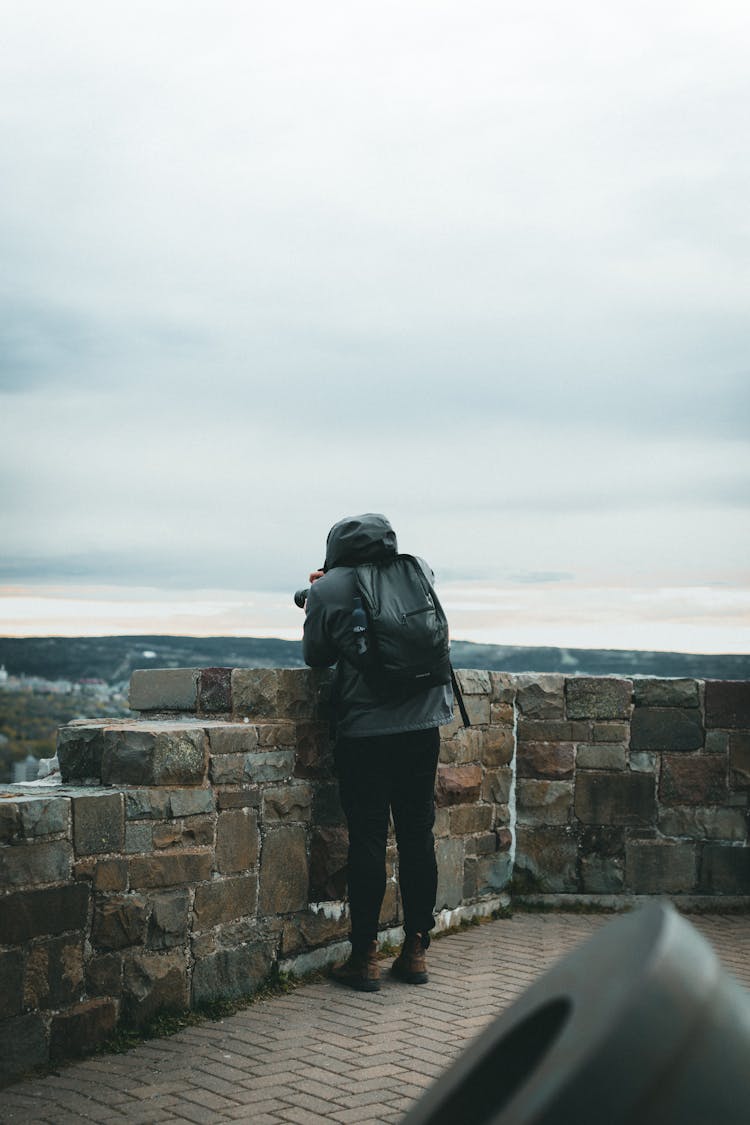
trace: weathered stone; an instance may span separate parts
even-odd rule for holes
[[[170,812],[173,817],[195,816],[212,813],[214,809],[214,798],[211,788],[179,788],[171,790],[170,797]]]
[[[607,677],[581,677],[568,678],[565,685],[567,718],[572,719],[626,719],[630,715],[633,684],[630,680]]]
[[[437,807],[435,810],[435,822],[433,828],[433,833],[435,837],[444,837],[449,835],[450,831],[450,808],[446,807]]]
[[[20,844],[13,846],[0,848],[0,886],[27,886],[31,884],[60,883],[70,880],[72,861],[72,849],[68,840],[58,840],[53,842]]]
[[[154,845],[153,841],[154,827],[150,824],[143,824],[127,823],[125,831],[125,841],[123,851],[127,854],[133,854],[151,852]]]
[[[490,723],[490,700],[488,696],[482,695],[467,695],[464,699],[465,708],[470,722],[472,726],[482,726]]]
[[[349,915],[343,911],[339,914],[328,916],[322,911],[314,913],[304,913],[284,922],[281,949],[281,957],[288,957],[297,953],[344,939],[349,931]]]
[[[181,841],[182,837],[182,830],[180,822],[171,822],[171,823],[160,825],[149,826],[151,842],[154,849],[162,850],[169,847],[178,845]],[[147,849],[137,848],[128,848],[127,843],[128,832],[126,829],[126,851],[131,851],[136,852]],[[128,830],[132,827],[139,828],[142,826],[128,826]]]
[[[126,1023],[142,1026],[158,1013],[165,1011],[182,1012],[188,1007],[187,963],[183,951],[174,950],[168,953],[143,953],[132,956],[124,962],[123,983],[123,1012]]]
[[[321,723],[300,723],[297,728],[296,749],[296,757],[294,769],[294,776],[302,778],[325,778],[331,775],[333,762],[332,745],[328,726]]]
[[[116,952],[93,957],[86,963],[85,970],[86,993],[91,997],[100,996],[108,996],[119,997],[122,985],[122,956]]]
[[[561,779],[573,777],[575,762],[575,746],[571,743],[541,743],[525,742],[519,749],[517,759],[517,773],[518,777]]]
[[[650,773],[655,773],[659,759],[657,752],[639,752],[631,751],[629,755],[629,761],[630,769],[635,772]]]
[[[473,836],[465,840],[465,846],[467,855],[484,855],[493,854],[499,850],[507,850],[498,848],[498,837],[496,831],[492,831],[479,835]],[[508,831],[506,830],[497,830],[500,831]]]
[[[635,840],[626,842],[626,887],[636,894],[660,894],[689,893],[695,889],[696,879],[696,853],[694,844],[678,844],[656,840]]]
[[[639,707],[634,710],[631,726],[631,750],[673,751],[678,750],[690,751],[701,748],[705,739],[699,710],[682,710],[675,708],[655,708]]]
[[[148,929],[147,948],[154,950],[164,950],[185,944],[187,936],[189,895],[185,888],[176,891],[154,896]]]
[[[517,728],[517,737],[519,742],[586,742],[590,740],[591,724],[587,721],[568,721],[553,719],[538,720],[521,717],[518,721]]]
[[[100,778],[104,740],[103,726],[93,724],[89,726],[66,726],[59,729],[57,736],[57,752],[62,782],[68,782]]]
[[[206,737],[203,730],[194,726],[189,727],[175,723],[169,725],[168,729],[158,728],[148,729],[124,726],[107,730],[105,734],[105,745],[102,760],[102,781],[109,785],[179,786],[201,785],[206,776],[208,760]]]
[[[727,781],[727,763],[724,758],[713,755],[690,756],[679,754],[663,754],[659,788],[660,799],[664,804],[677,805],[703,805],[717,803],[723,803],[728,794]]]
[[[509,851],[513,843],[513,833],[509,827],[501,827],[500,828],[496,828],[495,833],[498,851]]]
[[[648,774],[628,772],[601,772],[593,771],[580,771],[576,779],[574,810],[577,818],[585,823],[620,826],[650,826],[654,824],[655,807],[654,778]]]
[[[323,723],[303,722],[297,724],[290,722],[279,722],[277,723],[262,723],[257,726],[259,748],[268,750],[279,749],[291,749],[296,746],[298,732],[304,737],[310,737],[314,740],[326,733],[328,729]]]
[[[624,886],[624,877],[623,866],[621,862],[611,857],[595,855],[583,856],[581,863],[581,876],[583,892],[593,894],[621,894]]]
[[[266,834],[262,844],[259,901],[260,914],[279,914],[288,913],[307,907],[308,867],[305,829],[301,827],[286,826],[270,829]]]
[[[453,909],[459,905],[463,895],[464,873],[464,840],[446,838],[437,840],[436,847],[436,854],[438,874],[438,886],[436,904],[436,909],[440,910],[444,908]]]
[[[713,839],[721,839],[731,841],[746,841],[748,830],[746,811],[740,809],[713,807],[707,808],[676,806],[669,808],[660,808],[658,826],[664,836],[688,837],[696,840]]]
[[[629,723],[606,722],[592,722],[589,739],[592,743],[618,743],[627,744],[629,739],[630,731],[630,727]]]
[[[462,728],[450,742],[444,745],[453,748],[453,756],[452,761],[457,764],[464,764],[481,761],[484,755],[484,748],[488,734],[490,737],[489,742],[493,741],[492,731],[470,728],[466,729]]]
[[[21,832],[26,839],[30,839],[69,831],[70,811],[70,798],[54,796],[19,798],[17,806]]]
[[[114,1032],[117,1021],[117,1013],[115,1005],[111,999],[99,998],[85,1001],[53,1017],[50,1028],[50,1060],[57,1061],[65,1058],[80,1057],[91,1053],[98,1047],[109,1039]]]
[[[450,821],[451,831],[453,835],[459,836],[481,832],[485,832],[492,827],[494,811],[492,805],[473,804],[453,807],[450,812]]]
[[[463,721],[457,705],[454,708],[454,712],[452,720],[449,723],[442,725],[439,729],[441,741],[445,741],[451,739],[463,728]]]
[[[508,673],[490,671],[491,695],[491,701],[494,703],[508,703],[513,704],[515,699],[516,690],[514,677]]]
[[[750,734],[744,733],[732,733],[729,738],[729,757],[730,779],[732,786],[739,788],[750,786]]]
[[[572,782],[529,779],[519,779],[516,786],[517,818],[519,824],[563,824],[569,822],[573,793]]]
[[[0,912],[0,945],[13,945],[25,943],[38,936],[60,934],[67,931],[82,930],[86,925],[91,888],[85,884],[77,883],[66,886],[10,894],[3,897]]]
[[[135,889],[153,888],[205,881],[211,878],[212,856],[207,851],[195,852],[185,851],[151,856],[135,856],[129,860],[130,886]]]
[[[197,707],[197,690],[199,670],[188,668],[171,668],[167,669],[135,669],[131,675],[129,695],[129,706],[133,711],[163,711],[194,712]]]
[[[284,718],[296,720],[315,717],[317,698],[314,678],[309,671],[300,669],[276,669],[234,669],[232,673],[232,695],[234,712],[242,717],[261,718]]]
[[[705,686],[706,727],[736,730],[750,730],[750,681],[722,681],[708,680]]]
[[[706,730],[705,735],[705,751],[708,753],[717,753],[722,754],[727,752],[729,745],[729,736],[728,732],[719,730]]]
[[[0,951],[0,1021],[20,1014],[23,1006],[23,955],[21,949],[12,949],[5,951]]]
[[[221,790],[216,793],[217,808],[222,811],[237,808],[259,808],[261,803],[261,792],[258,786],[252,786],[239,789],[227,789]]]
[[[293,751],[270,751],[246,755],[242,780],[253,782],[279,781],[291,777],[295,767],[295,756]]]
[[[313,794],[312,811],[312,820],[317,825],[333,825],[338,826],[344,823],[344,813],[341,805],[339,787],[337,782],[326,782],[316,786]]]
[[[487,770],[482,780],[481,791],[481,800],[494,802],[498,804],[507,804],[509,800],[512,782],[512,771],[508,768],[501,768],[493,770]]]
[[[74,796],[73,801],[73,838],[77,855],[100,854],[122,850],[124,829],[123,812],[123,798],[121,793],[100,793],[92,796]]]
[[[607,743],[596,743],[592,744],[580,744],[577,749],[576,756],[576,767],[582,769],[617,770],[625,770],[627,762],[626,748],[623,744]]]
[[[512,889],[519,893],[559,893],[574,892],[578,890],[577,863],[577,840],[570,826],[555,826],[529,827],[519,824],[517,831],[517,847]]]
[[[258,840],[257,817],[254,811],[240,809],[220,813],[217,822],[216,861],[218,872],[229,873],[243,871],[256,864],[258,857]]]
[[[28,951],[24,980],[24,1008],[61,1008],[80,1000],[83,986],[83,940],[81,936],[60,936],[46,939],[33,945]]]
[[[443,806],[474,802],[479,797],[482,778],[482,769],[476,765],[466,765],[438,767],[436,796],[437,804]]]
[[[125,803],[125,815],[127,820],[154,819],[164,819],[170,816],[170,802],[171,794],[170,790],[155,788],[145,788],[143,789],[128,789],[124,791]]]
[[[348,836],[345,828],[336,826],[316,826],[312,832],[310,854],[310,899],[315,902],[342,899],[346,891],[347,873]]]
[[[706,844],[703,849],[700,888],[705,893],[735,895],[750,895],[750,848],[746,847],[714,844]]]
[[[491,894],[496,894],[505,889],[510,881],[512,870],[509,854],[498,852],[494,854],[481,856],[477,860],[476,873],[476,894],[480,896]]]
[[[267,789],[263,796],[263,816],[265,822],[278,821],[307,821],[310,817],[313,796],[311,786],[305,782],[272,789]]]
[[[230,712],[232,708],[231,691],[231,668],[205,668],[200,671],[198,683],[198,694],[199,708],[202,713],[223,713]]]
[[[525,717],[533,719],[561,719],[565,718],[564,703],[564,688],[565,678],[561,675],[521,675],[516,677],[518,686],[517,703],[519,710]]]
[[[500,725],[493,725],[482,732],[482,762],[488,766],[507,765],[512,761],[515,743],[513,729],[514,728]]]
[[[269,976],[273,957],[267,943],[256,943],[235,949],[221,950],[196,962],[193,973],[192,988],[192,1005],[205,1004],[220,998],[230,999],[250,995],[258,989]]]
[[[206,817],[190,817],[182,822],[181,844],[187,846],[212,846],[214,842],[214,817],[204,816]]]
[[[502,724],[512,727],[515,721],[515,712],[513,703],[492,703],[490,711],[490,720],[492,724]]]
[[[128,869],[126,860],[121,858],[113,858],[96,861],[93,878],[94,888],[98,891],[122,891],[126,890]]]
[[[0,843],[8,843],[13,839],[21,835],[21,824],[18,810],[18,806],[16,802],[11,803],[6,800],[0,800]]]
[[[698,682],[690,679],[653,679],[636,677],[633,682],[635,703],[636,707],[657,707],[698,708],[700,703]]]
[[[463,872],[463,884],[459,897],[459,901],[470,902],[474,900],[478,897],[477,884],[478,886],[477,872],[479,857],[471,855],[465,858]]]
[[[449,765],[461,764],[462,750],[462,746],[455,738],[448,741],[441,739],[439,754],[439,763]]]
[[[399,901],[398,888],[396,882],[389,878],[387,881],[379,915],[378,923],[380,927],[384,927],[395,925],[399,919]]]
[[[215,727],[211,727],[207,730],[211,755],[243,754],[257,750],[259,743],[258,727],[254,725],[241,723],[228,723]]]
[[[193,929],[205,930],[224,922],[255,914],[257,895],[257,879],[255,875],[244,875],[236,877],[216,880],[198,887],[195,892]]]
[[[580,831],[580,847],[582,855],[597,855],[618,860],[624,862],[626,829],[622,827],[616,827],[597,825],[587,825]]]
[[[456,675],[461,691],[463,695],[489,695],[491,691],[490,673],[484,670],[472,669],[460,669],[456,671]]]
[[[130,946],[144,943],[147,910],[145,900],[139,896],[127,895],[105,900],[97,904],[94,914],[92,930],[92,942],[98,948],[104,950],[118,950]]]

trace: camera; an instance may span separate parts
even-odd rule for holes
[[[293,596],[295,605],[300,609],[304,609],[309,592],[309,588],[310,587],[296,590]]]

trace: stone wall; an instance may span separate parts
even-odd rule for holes
[[[250,993],[278,966],[303,972],[344,954],[348,922],[344,898],[346,837],[331,761],[326,711],[329,676],[301,670],[172,669],[133,673],[130,702],[139,720],[73,723],[60,731],[58,751],[65,784],[57,788],[11,786],[0,792],[0,1070],[7,1078],[37,1064],[89,1050],[122,1023],[141,1026],[157,1013]],[[750,771],[750,683],[535,677],[471,671],[459,674],[473,726],[444,727],[436,794],[440,927],[495,910],[515,896],[588,895],[749,896],[750,870],[747,836]],[[400,917],[395,847],[390,843],[382,935],[397,939]]]

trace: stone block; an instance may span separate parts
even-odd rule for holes
[[[499,848],[498,832],[508,832],[508,829],[500,829],[496,831],[486,832],[481,835],[472,836],[464,841],[467,855],[480,856],[492,854],[499,850],[507,850],[507,848]]]
[[[649,773],[655,774],[660,758],[657,752],[641,752],[631,751],[629,755],[629,765],[631,770],[635,772]]]
[[[713,807],[704,808],[687,806],[662,807],[659,812],[658,824],[660,832],[666,836],[686,837],[697,840],[716,839],[739,842],[743,842],[747,839],[748,829],[747,815],[744,809]]]
[[[311,835],[310,858],[310,886],[309,897],[312,902],[319,902],[342,899],[346,892],[347,872],[348,835],[345,828],[340,826],[316,826]]]
[[[443,725],[439,728],[441,740],[445,741],[453,738],[460,730],[464,729],[462,720],[457,704],[454,708],[454,712],[452,720],[448,723]]]
[[[340,914],[329,916],[322,911],[302,913],[284,922],[282,934],[281,956],[285,958],[304,951],[345,939],[349,931],[349,915],[342,910]]]
[[[707,680],[705,686],[706,727],[719,728],[734,730],[750,730],[750,681],[729,681]]]
[[[690,679],[659,679],[641,678],[637,677],[633,679],[635,707],[659,707],[698,708],[700,704],[699,689],[698,681]]]
[[[312,820],[317,825],[341,826],[345,821],[344,813],[341,804],[338,782],[323,782],[315,787],[312,804]]]
[[[518,742],[589,742],[592,724],[587,721],[572,721],[553,719],[536,720],[520,717],[517,726],[517,734]]]
[[[93,879],[94,889],[100,892],[109,891],[124,891],[127,886],[128,865],[124,858],[111,858],[97,861],[94,870]]]
[[[728,795],[727,778],[727,763],[725,758],[714,755],[701,755],[663,754],[659,787],[659,796],[662,803],[672,805],[700,805],[724,803]]]
[[[21,833],[25,839],[29,839],[62,833],[69,833],[70,817],[70,799],[66,797],[46,795],[42,797],[19,797],[17,807]]]
[[[673,751],[678,750],[689,751],[701,748],[705,739],[699,711],[674,708],[657,708],[637,707],[634,712],[631,724],[631,750]]]
[[[240,809],[219,813],[217,823],[216,850],[216,862],[218,871],[225,874],[244,871],[256,864],[258,859],[258,836],[257,817],[254,811]]]
[[[257,878],[254,874],[218,879],[198,887],[195,893],[193,930],[205,930],[226,922],[255,914],[257,898]]]
[[[463,766],[442,766],[438,768],[437,777],[436,795],[437,805],[442,806],[475,802],[479,797],[482,779],[482,769],[477,765],[465,765]]]
[[[493,742],[493,731],[470,728],[466,729],[462,728],[449,743],[441,743],[441,750],[450,748],[451,763],[464,764],[481,761],[484,756],[485,737],[490,736],[490,742]]]
[[[542,825],[567,823],[570,819],[573,794],[573,786],[571,782],[530,779],[518,779],[516,790],[517,819],[519,824],[529,824]]]
[[[127,823],[125,831],[125,842],[122,850],[128,855],[142,853],[151,852],[154,846],[154,833],[156,829],[152,824]]]
[[[705,751],[708,753],[714,753],[723,754],[727,753],[729,746],[729,732],[720,730],[706,730],[705,735]]]
[[[13,945],[26,943],[38,936],[60,934],[64,932],[84,929],[87,921],[90,892],[90,887],[82,882],[65,886],[10,894],[3,896],[0,912],[0,945]]]
[[[750,735],[746,732],[730,734],[729,741],[729,771],[730,784],[737,788],[745,788],[750,786]]]
[[[493,725],[482,732],[482,761],[487,766],[508,765],[512,760],[515,747],[515,741],[512,727],[501,725]]]
[[[160,850],[179,845],[182,840],[182,832],[181,821],[163,824],[148,826],[152,848],[146,849],[136,848],[128,848],[126,839],[126,851],[136,852],[155,849]],[[133,826],[129,825],[128,830],[133,829],[138,830],[142,826]],[[203,844],[213,842],[212,840],[202,840]]]
[[[307,669],[262,669],[234,669],[232,673],[232,688],[233,710],[236,715],[253,719],[282,719],[294,720],[315,718],[317,709],[317,692],[315,679]]]
[[[117,953],[109,953],[92,957],[85,966],[85,977],[86,991],[89,997],[106,996],[119,997],[122,989],[122,956]]]
[[[114,1032],[117,1022],[117,1011],[114,1003],[111,999],[98,998],[83,1002],[53,1017],[50,1028],[50,1059],[54,1062],[65,1058],[80,1057],[91,1053],[108,1040]]]
[[[170,790],[155,788],[143,788],[141,789],[128,789],[124,791],[125,805],[125,816],[127,820],[154,819],[167,819],[170,815]]]
[[[481,787],[481,797],[483,801],[490,801],[503,806],[509,802],[512,782],[512,771],[508,767],[485,771]]]
[[[576,817],[585,823],[619,826],[652,827],[655,821],[655,802],[654,779],[650,774],[629,772],[606,772],[583,770],[576,776],[574,809]]]
[[[499,852],[478,857],[476,868],[476,894],[480,896],[497,894],[506,888],[510,881],[512,873],[512,867],[509,854],[505,852]]]
[[[589,741],[595,743],[616,743],[627,744],[630,736],[630,723],[606,722],[592,722],[591,727]]]
[[[0,1022],[0,1085],[4,1085],[33,1069],[47,1063],[49,1059],[49,1050],[44,1020],[39,1013],[30,1013]]]
[[[626,829],[622,827],[616,827],[596,825],[587,825],[580,832],[580,849],[581,855],[594,855],[617,859],[624,862]]]
[[[194,968],[192,983],[192,1005],[198,1006],[220,999],[230,999],[251,995],[265,982],[271,972],[272,956],[268,944],[259,942],[234,949],[221,950],[197,961]]]
[[[47,938],[34,944],[28,949],[24,976],[24,1008],[58,1009],[77,1002],[81,999],[83,987],[83,936],[79,934]]]
[[[167,953],[152,953],[146,952],[133,955],[125,960],[123,970],[123,1014],[125,1023],[141,1027],[160,1012],[182,1012],[188,1008],[188,983],[186,958],[182,951],[174,950]]]
[[[302,778],[326,778],[331,776],[333,763],[332,746],[328,725],[319,723],[300,723],[297,728],[297,733],[295,747],[296,753],[294,769],[294,776]]]
[[[184,786],[201,785],[206,777],[208,758],[206,738],[203,730],[174,723],[148,729],[143,726],[114,728],[106,732],[102,764],[102,782],[108,785],[160,786]]]
[[[310,819],[313,797],[311,786],[306,781],[277,788],[267,789],[263,796],[263,817],[265,824],[274,821],[306,821]]]
[[[746,847],[714,844],[707,844],[703,847],[700,888],[704,893],[748,896],[750,892],[750,848]]]
[[[231,685],[231,668],[205,668],[200,670],[198,682],[198,693],[199,709],[203,714],[224,713],[232,712]]]
[[[226,789],[220,790],[215,793],[217,808],[222,811],[237,808],[259,808],[261,803],[261,792],[258,786],[250,786],[237,789]]]
[[[435,820],[433,828],[433,833],[435,837],[443,837],[449,835],[450,831],[450,821],[449,816],[450,812],[450,808],[446,807],[439,807],[435,809]]]
[[[509,673],[490,671],[491,697],[491,703],[514,703],[516,694],[515,677]]]
[[[214,818],[209,816],[191,817],[179,822],[182,826],[178,843],[188,847],[213,846],[215,842],[215,827]],[[154,842],[157,847],[157,828],[154,828]]]
[[[0,952],[0,1021],[5,1020],[20,1014],[23,1006],[23,954],[21,949],[13,949]]]
[[[207,730],[211,755],[218,755],[242,754],[257,751],[259,744],[259,731],[257,726],[246,723],[233,722],[210,727]]]
[[[461,691],[463,695],[490,695],[491,689],[490,673],[484,670],[472,669],[460,669],[456,671],[456,675]]]
[[[633,840],[626,843],[626,888],[636,894],[669,894],[690,893],[696,889],[696,848],[694,844],[669,842],[658,840]]]
[[[170,797],[170,812],[172,817],[188,817],[214,813],[214,796],[212,790],[208,788],[180,788],[171,790]]]
[[[561,675],[519,675],[517,679],[517,704],[521,714],[530,719],[565,719],[564,683],[566,679]]]
[[[576,767],[580,769],[619,770],[625,770],[627,763],[627,754],[625,745],[613,743],[591,743],[578,745],[576,756]]]
[[[293,751],[267,751],[240,755],[220,755],[211,757],[210,777],[216,785],[280,781],[291,777],[295,766],[295,756]]]
[[[187,888],[154,896],[152,903],[152,909],[148,927],[147,947],[152,950],[164,950],[185,945],[187,940],[189,896]]]
[[[517,759],[517,773],[518,777],[560,779],[572,778],[576,760],[574,743],[524,742],[519,748]]]
[[[306,722],[294,723],[286,721],[275,723],[260,723],[257,727],[259,748],[267,750],[292,749],[296,746],[298,733],[304,737],[309,737],[315,740],[328,733],[328,727],[323,723]]]
[[[70,842],[61,839],[53,842],[31,843],[21,844],[0,848],[0,886],[24,886],[67,882],[70,878],[72,865],[72,848]]]
[[[285,826],[268,830],[262,843],[259,900],[259,912],[266,915],[287,913],[306,908],[309,876],[305,830],[300,826]]]
[[[482,726],[490,723],[490,701],[489,696],[483,695],[466,695],[464,699],[465,708],[470,722],[472,726]]]
[[[69,725],[59,729],[57,735],[57,753],[62,781],[66,783],[93,779],[100,780],[102,759],[104,747],[104,728],[99,723],[88,726]]]
[[[17,802],[11,802],[4,799],[0,801],[0,843],[8,843],[16,837],[19,837],[21,833],[21,825]]]
[[[576,837],[570,826],[554,826],[532,827],[519,824],[517,831],[517,846],[515,866],[513,877],[513,890],[518,893],[569,893],[578,891],[577,860],[578,850]]]
[[[92,928],[92,942],[99,950],[114,951],[144,943],[147,913],[147,905],[144,898],[134,895],[126,895],[109,898],[96,903]]]
[[[583,892],[590,894],[621,894],[624,888],[624,876],[623,863],[614,857],[595,855],[583,856],[581,863],[581,879]]]
[[[496,845],[498,851],[509,851],[512,846],[514,837],[511,829],[507,827],[500,827],[495,829]]]
[[[450,811],[450,829],[452,835],[461,836],[482,832],[486,832],[492,827],[494,814],[493,806],[489,804],[482,805],[478,804],[454,806]]]
[[[134,670],[131,676],[129,695],[129,706],[133,711],[164,711],[195,712],[197,708],[199,670],[190,668],[170,668],[168,669],[144,669]]]
[[[211,878],[212,856],[209,851],[182,852],[149,856],[135,856],[129,860],[130,886],[134,889],[144,889],[155,888],[207,881]]]
[[[396,925],[399,920],[399,897],[397,883],[393,880],[388,878],[386,885],[378,920],[379,927],[386,927]]]
[[[492,703],[490,710],[490,718],[491,724],[501,724],[512,727],[515,722],[515,709],[513,703]]]
[[[437,840],[436,847],[436,854],[438,874],[438,886],[436,904],[436,909],[453,909],[461,903],[464,889],[464,865],[465,853],[463,840],[446,838]]]
[[[631,680],[608,677],[588,677],[583,676],[568,678],[565,686],[567,718],[572,720],[589,719],[626,719],[630,716],[633,685]]]

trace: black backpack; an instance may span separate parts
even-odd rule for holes
[[[353,627],[359,650],[354,663],[375,692],[387,698],[407,698],[430,687],[449,683],[451,679],[448,623],[444,612],[422,565],[414,556],[402,554],[383,562],[362,564],[355,568],[359,605],[354,604]]]

